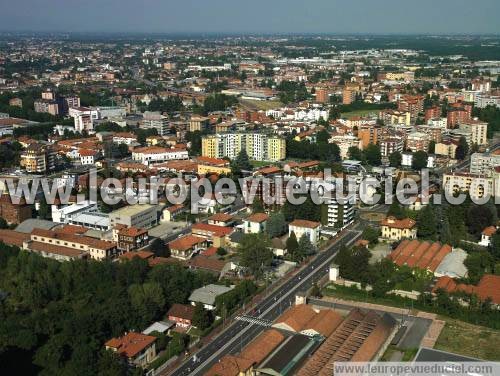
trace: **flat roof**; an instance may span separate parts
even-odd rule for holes
[[[433,349],[429,348],[421,347],[418,352],[415,358],[414,362],[453,362],[484,361],[479,359],[465,356],[440,350]]]
[[[115,216],[119,215],[128,216],[132,216],[141,212],[149,210],[156,207],[156,205],[146,204],[137,204],[133,205],[130,205],[116,210],[110,213],[110,215]]]

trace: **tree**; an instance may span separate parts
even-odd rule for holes
[[[49,216],[49,206],[45,198],[45,195],[42,195],[42,196],[39,203],[39,207],[38,214],[41,220],[42,219],[47,219]]]
[[[0,229],[5,229],[9,228],[7,221],[2,217],[0,217]]]
[[[413,169],[417,171],[427,167],[428,160],[428,156],[426,152],[422,151],[418,151],[414,153],[413,152],[412,167]]]
[[[150,248],[153,253],[155,253],[156,256],[161,257],[170,257],[170,252],[168,248],[163,239],[159,238],[156,238],[151,244]]]
[[[469,147],[465,138],[466,137],[460,137],[459,144],[456,149],[455,154],[455,158],[458,160],[464,160],[468,153],[469,149]]]
[[[241,266],[248,268],[249,272],[257,279],[261,278],[266,270],[270,267],[273,258],[273,254],[271,250],[271,245],[268,237],[261,234],[245,234],[243,237],[239,247],[239,252],[241,259]]]
[[[363,231],[362,235],[362,239],[363,239],[367,240],[370,244],[371,245],[376,245],[378,242],[379,235],[379,231],[372,227],[366,227]]]
[[[299,246],[295,233],[292,231],[286,242],[286,246],[287,252],[291,257],[292,261],[298,262],[302,260],[303,256],[304,255],[299,255],[298,250],[299,250]]]
[[[362,161],[364,160],[363,153],[359,148],[355,146],[351,146],[350,148],[349,146],[348,153],[349,159],[353,160]]]
[[[418,237],[426,239],[434,239],[437,231],[437,226],[435,214],[432,206],[429,204],[424,206],[421,210],[417,218],[417,233]]]
[[[280,212],[272,212],[267,223],[267,231],[270,238],[272,238],[283,235],[285,233],[286,229],[286,223],[285,216]]]
[[[435,149],[436,143],[434,140],[432,140],[429,142],[428,153],[429,154],[433,154],[435,153]]]
[[[402,156],[400,152],[396,151],[389,155],[389,162],[391,167],[399,168],[401,165],[402,160]]]
[[[491,244],[490,247],[491,253],[496,260],[500,260],[500,234],[498,231],[492,236],[491,240]]]
[[[311,289],[310,295],[313,297],[322,298],[321,290],[320,289],[317,283],[314,283]]]
[[[466,223],[469,232],[477,237],[479,237],[483,229],[493,224],[493,214],[489,207],[485,205],[479,205],[471,204],[467,211],[466,218]]]
[[[242,149],[238,154],[236,158],[231,164],[231,171],[233,176],[238,177],[242,177],[243,175],[242,176],[243,171],[250,171],[253,169],[252,164],[251,164],[247,153],[245,149]]]
[[[194,311],[193,318],[192,322],[195,327],[201,330],[204,330],[210,327],[213,321],[213,318],[210,312],[204,308],[203,304],[199,303],[197,303]]]
[[[329,111],[329,120],[336,120],[340,118],[341,114],[341,113],[339,109],[335,107],[332,107]]]
[[[389,208],[389,212],[388,210],[387,216],[392,216],[396,218],[397,219],[402,219],[406,218],[406,214],[405,211],[401,205],[400,205],[395,199]]]
[[[252,203],[251,207],[252,213],[260,213],[264,212],[264,207],[262,202],[259,198],[255,197]]]
[[[317,252],[317,248],[312,243],[308,235],[309,234],[304,233],[299,240],[298,245],[298,253],[307,256],[315,254]]]
[[[369,144],[364,152],[367,163],[372,166],[379,166],[381,163],[381,155],[380,148],[378,145],[374,144]]]

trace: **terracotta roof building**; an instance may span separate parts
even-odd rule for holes
[[[416,222],[409,218],[399,220],[394,217],[390,216],[380,222],[382,233],[382,237],[391,240],[397,241],[403,239],[412,239],[416,238],[417,229],[416,228]]]
[[[405,265],[412,268],[416,268],[430,271],[430,272],[435,273],[441,263],[442,263],[446,256],[452,252],[452,248],[450,245],[437,242],[420,241],[416,240],[404,240],[399,245],[389,256],[392,261],[399,266]]]
[[[434,293],[441,289],[449,293],[462,292],[475,295],[480,299],[484,301],[491,298],[492,303],[496,305],[500,305],[500,276],[488,274],[484,275],[476,286],[458,283],[450,277],[446,276],[439,278],[432,291]]]
[[[173,304],[167,313],[168,320],[175,322],[177,326],[184,327],[182,328],[187,328],[191,326],[195,310],[195,307],[191,305],[177,304]]]
[[[144,367],[156,358],[156,349],[155,345],[156,337],[145,335],[140,333],[130,332],[119,338],[113,338],[105,343],[105,348],[116,352],[127,359],[129,363],[139,366]]]
[[[168,244],[172,257],[184,260],[188,260],[197,252],[202,249],[206,248],[207,240],[201,237],[192,235],[187,235],[168,243]]]

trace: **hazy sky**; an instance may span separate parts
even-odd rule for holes
[[[500,0],[292,0],[123,0],[0,0],[0,31],[59,31],[168,32],[286,33],[290,32],[355,33],[500,33]]]

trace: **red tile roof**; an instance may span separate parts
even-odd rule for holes
[[[172,305],[172,306],[168,311],[166,316],[169,317],[174,317],[188,320],[192,320],[194,315],[195,309],[195,307],[191,305],[177,304],[177,303]]]
[[[488,274],[486,274],[481,279],[477,286],[462,284],[457,284],[452,278],[445,276],[439,278],[432,291],[434,293],[441,288],[449,293],[460,292],[464,292],[468,294],[475,294],[482,300],[491,299],[494,304],[500,304],[500,276]]]
[[[431,243],[427,241],[412,240],[412,241],[405,240],[388,256],[393,262],[399,266],[406,265],[410,267],[428,270],[435,272],[445,257],[452,251],[452,247],[446,244],[444,245],[438,242]]]
[[[296,219],[290,223],[289,226],[301,227],[305,228],[309,228],[313,229],[318,227],[321,226],[321,223],[319,222],[312,221],[300,219]]]
[[[407,218],[399,220],[394,217],[387,217],[387,218],[381,221],[381,226],[386,226],[391,228],[404,229],[411,229],[415,226],[416,222],[413,220],[409,218]]]
[[[142,351],[147,348],[156,341],[156,337],[146,335],[139,333],[134,332],[130,332],[125,335],[118,338],[114,338],[106,342],[105,346],[115,349],[119,354],[127,357],[128,358],[133,358]]]
[[[269,216],[267,214],[263,213],[256,213],[251,215],[245,220],[251,222],[260,223],[268,220]]]
[[[196,245],[204,243],[206,240],[203,238],[197,236],[191,235],[187,235],[185,236],[168,243],[170,249],[173,250],[185,251],[190,249],[194,247]]]
[[[485,228],[482,232],[483,235],[491,237],[491,236],[495,234],[497,230],[496,227],[492,226]]]

